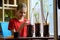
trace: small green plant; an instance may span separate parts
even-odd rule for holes
[[[48,13],[47,11],[46,19],[45,20],[46,25],[47,23]]]
[[[40,13],[36,12],[34,14],[35,19],[38,24],[39,21],[39,14]]]
[[[11,18],[15,17],[13,15],[13,11],[11,10],[9,10],[5,12],[5,18],[7,16]]]
[[[13,16],[13,11],[11,10],[6,10],[5,13],[4,17],[5,15],[5,21],[8,21],[15,16]]]
[[[35,5],[33,9],[32,7],[32,11],[33,11],[36,22],[37,24],[39,21],[39,15],[38,10],[37,12],[35,8],[38,4],[38,3],[37,1]]]

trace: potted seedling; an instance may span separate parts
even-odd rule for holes
[[[27,33],[27,37],[32,37],[33,35],[33,25],[29,24],[28,26],[27,24],[27,31],[28,29]]]
[[[35,35],[36,37],[40,37],[41,36],[40,31],[40,25],[39,18],[40,20],[39,15],[38,9],[37,11],[35,8],[36,7],[38,3],[37,1],[35,5],[33,9],[32,7],[33,12],[34,12],[35,24]]]
[[[36,22],[35,23],[35,31],[36,37],[40,37],[41,36],[40,31],[40,26],[39,17],[39,13],[34,12],[36,13],[34,14]]]
[[[46,17],[44,24],[43,25],[44,32],[43,33],[44,38],[45,37],[49,37],[49,23],[47,21],[48,15],[48,11]]]

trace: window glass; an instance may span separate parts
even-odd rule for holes
[[[43,12],[45,19],[48,12],[47,22],[49,23],[49,33],[50,35],[54,35],[54,19],[53,19],[53,0],[42,0],[43,3]],[[41,15],[42,15],[42,12],[41,12],[41,0],[30,0],[30,20],[32,25],[34,25],[35,22],[36,22],[35,18],[34,18],[34,12],[39,14],[39,17],[38,16],[39,20],[37,21],[42,22],[42,16]],[[41,31],[40,31],[43,36],[43,28],[41,24]],[[36,5],[37,4],[37,5]],[[34,8],[34,9],[33,8]],[[34,11],[33,11],[34,10]]]

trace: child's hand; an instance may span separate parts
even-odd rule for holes
[[[26,23],[29,23],[29,21],[26,21]]]
[[[28,25],[30,22],[30,20],[25,19],[25,21]]]
[[[22,24],[21,25],[18,30],[19,33],[21,29],[26,25],[27,25],[28,21],[26,21]]]

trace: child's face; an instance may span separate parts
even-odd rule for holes
[[[24,8],[20,10],[17,10],[16,14],[15,12],[16,17],[20,19],[21,18],[26,16],[26,14],[27,8]]]

